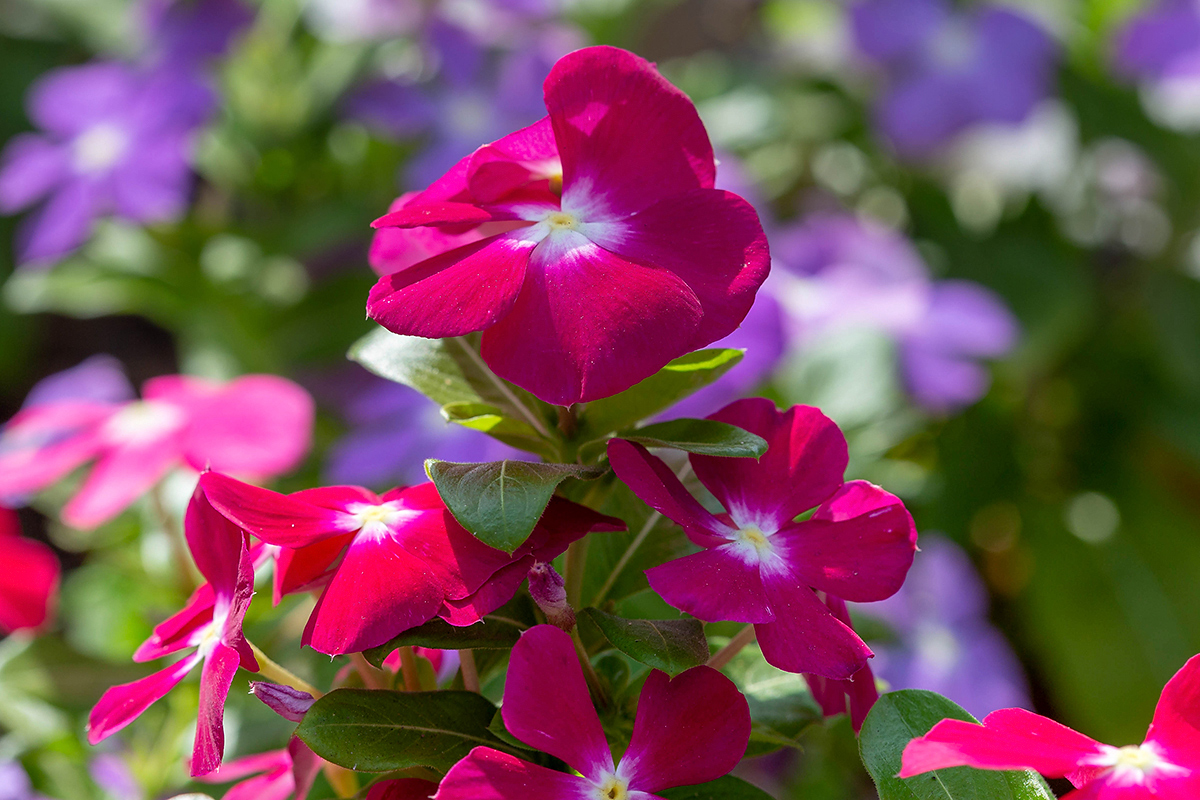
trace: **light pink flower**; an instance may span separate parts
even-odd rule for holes
[[[253,571],[246,534],[217,512],[197,486],[185,518],[185,535],[195,563],[208,582],[197,589],[182,610],[156,627],[151,637],[134,653],[134,661],[150,661],[193,647],[194,652],[164,669],[145,678],[109,689],[94,707],[88,721],[88,741],[94,745],[128,725],[154,702],[169,693],[197,664],[202,664],[199,710],[191,767],[192,776],[208,774],[220,767],[224,747],[223,714],[224,704],[238,666],[256,672],[259,666],[242,632],[242,622],[253,593]]]
[[[916,549],[916,529],[900,499],[865,481],[843,482],[849,452],[839,427],[815,408],[801,405],[780,413],[770,400],[758,398],[736,401],[708,418],[741,427],[766,439],[769,449],[759,460],[692,455],[689,459],[698,479],[724,506],[726,513],[713,515],[691,496],[667,466],[640,445],[618,439],[609,440],[608,455],[614,471],[645,502],[679,524],[702,551],[647,570],[649,583],[668,603],[704,621],[728,620],[755,624],[758,640],[767,661],[781,669],[843,680],[861,670],[872,653],[862,640],[818,599],[814,589],[836,598],[861,602],[881,600],[895,593],[903,582]],[[816,507],[812,519],[796,522],[797,516]]]
[[[599,798],[653,800],[656,793],[669,788],[708,782],[727,774],[743,757],[749,738],[751,721],[747,702],[732,682],[718,671],[705,666],[693,668],[672,679],[658,669],[651,672],[640,694],[631,741],[620,761],[616,763],[591,701],[570,635],[551,625],[540,625],[524,632],[512,651],[501,712],[506,729],[521,742],[564,761],[576,774],[554,771],[487,747],[477,747],[454,766],[442,781],[434,800],[595,800]]]
[[[0,630],[11,633],[18,630],[39,628],[53,617],[60,578],[60,565],[53,551],[41,542],[22,537],[18,516],[11,509],[0,507],[0,604]]]
[[[323,487],[285,495],[240,482],[213,471],[203,474],[200,483],[213,505],[233,522],[268,543],[303,551],[330,543],[319,558],[306,551],[304,568],[315,576],[309,585],[326,584],[301,641],[326,654],[357,652],[383,644],[401,632],[440,616],[454,625],[471,625],[512,598],[535,560],[549,560],[563,553],[570,543],[592,531],[624,530],[624,523],[561,498],[554,498],[528,540],[511,555],[483,544],[458,524],[445,506],[432,483],[390,491],[380,496],[360,487]]]
[[[1118,747],[1103,744],[1047,718],[1019,708],[1002,709],[989,714],[980,725],[957,720],[942,720],[927,734],[910,742],[903,753],[901,779],[957,765],[992,770],[1031,769],[1051,777],[1067,777],[1077,789],[1063,800],[1190,800],[1200,796],[1200,655],[1189,660],[1165,686],[1143,744]]]
[[[293,737],[286,748],[271,752],[243,757],[223,765],[219,772],[199,777],[200,781],[207,783],[224,783],[230,781],[240,781],[225,792],[222,800],[305,800],[323,761],[317,756],[298,738]]]
[[[0,436],[0,498],[21,498],[48,487],[88,461],[97,461],[80,488],[62,510],[62,520],[75,528],[90,529],[110,520],[155,485],[169,470],[184,464],[198,471],[210,467],[262,480],[292,469],[309,450],[314,405],[306,391],[290,381],[270,375],[250,375],[222,384],[195,377],[177,375],[153,378],[143,386],[143,399],[116,401],[86,397],[57,396],[44,402],[29,403],[8,422]]]
[[[466,238],[425,241],[399,239],[398,271],[383,276],[370,293],[368,315],[396,333],[439,338],[483,330],[482,357],[496,373],[549,402],[565,405],[612,395],[653,374],[670,360],[729,335],[745,317],[769,269],[767,241],[754,209],[740,197],[714,188],[715,163],[709,138],[689,98],[662,78],[649,62],[615,47],[590,47],[560,58],[544,83],[548,118],[477,150],[422,195],[404,199],[376,227],[436,228],[441,236]],[[462,245],[414,264],[420,250],[433,253],[450,244]]]

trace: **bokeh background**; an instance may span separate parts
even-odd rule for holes
[[[771,239],[774,272],[746,324],[727,344],[748,349],[743,365],[679,413],[706,414],[743,392],[818,405],[844,426],[852,446],[851,472],[903,496],[921,529],[923,551],[901,596],[855,610],[884,682],[940,690],[975,713],[1021,704],[1115,745],[1140,741],[1162,685],[1200,645],[1200,7],[1186,0],[1046,0],[985,3],[924,0],[162,0],[0,0],[0,372],[0,420],[13,416],[36,381],[102,352],[117,357],[134,383],[178,371],[218,378],[268,371],[300,381],[320,404],[314,451],[283,488],[339,481],[383,487],[418,479],[423,458],[500,458],[483,436],[448,427],[423,397],[374,378],[344,358],[349,345],[370,329],[363,306],[376,272],[396,267],[367,226],[402,192],[420,190],[471,149],[541,117],[541,81],[557,56],[588,43],[619,45],[648,58],[695,100],[721,158],[718,184],[754,201]],[[179,788],[195,695],[171,696],[121,748],[87,749],[81,719],[105,686],[134,677],[127,657],[176,603],[161,529],[140,505],[88,535],[52,521],[61,493],[20,512],[24,533],[52,544],[65,566],[60,612],[48,635],[0,640],[0,797],[143,798]],[[873,798],[846,723],[807,731],[804,752],[745,765],[745,774],[783,798]],[[279,733],[268,718],[231,698],[231,752],[249,752]]]

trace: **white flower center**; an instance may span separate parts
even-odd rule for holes
[[[1140,745],[1134,745],[1119,747],[1104,745],[1102,753],[1090,761],[1091,765],[1109,768],[1106,773],[1110,782],[1119,785],[1140,785],[1157,775],[1177,776],[1187,774],[1189,769],[1166,761],[1151,742]]]
[[[597,784],[595,796],[596,800],[625,800],[629,797],[628,781],[617,776],[610,774]]]
[[[129,145],[129,138],[123,130],[111,123],[99,123],[87,129],[73,140],[72,147],[73,165],[79,173],[93,173],[105,171],[113,166],[125,153]]]
[[[154,401],[136,401],[127,405],[107,420],[101,433],[108,442],[116,444],[136,445],[145,444],[161,438],[183,427],[186,421],[184,411],[172,405]]]
[[[347,507],[347,511],[354,527],[360,530],[362,534],[376,537],[386,535],[392,532],[401,521],[413,512],[406,512],[396,501],[376,505],[364,504],[354,504]]]

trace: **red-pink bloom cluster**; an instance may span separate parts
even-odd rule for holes
[[[384,644],[399,633],[439,616],[455,626],[471,625],[512,598],[536,561],[550,561],[565,551],[569,544],[590,532],[624,530],[624,523],[558,497],[553,498],[530,537],[510,555],[483,544],[460,525],[446,508],[432,483],[396,489],[379,496],[361,487],[324,487],[283,495],[209,471],[199,483],[214,506],[231,521],[263,541],[281,547],[277,578],[284,589],[324,587],[301,641],[328,655],[356,652]]]
[[[700,482],[724,505],[725,513],[715,515],[704,509],[663,462],[638,445],[618,438],[609,441],[608,454],[615,473],[646,503],[677,523],[702,551],[647,570],[650,585],[670,604],[704,621],[730,620],[754,624],[765,660],[781,669],[845,681],[863,668],[872,654],[866,644],[816,596],[814,589],[834,598],[862,602],[882,600],[899,590],[916,552],[916,528],[900,499],[865,481],[843,481],[849,455],[845,439],[836,425],[814,407],[798,406],[780,413],[771,401],[759,398],[734,402],[710,417],[760,435],[769,443],[767,453],[758,460],[692,455],[689,460]],[[816,507],[811,519],[797,522],[796,517]]]
[[[39,628],[52,618],[60,579],[60,566],[57,558],[51,549],[43,543],[22,537],[18,515],[9,508],[0,507],[0,598],[0,631],[11,633],[18,630]]]
[[[1200,796],[1200,655],[1189,660],[1165,686],[1143,744],[1118,747],[1103,744],[1047,718],[1019,708],[1002,709],[989,714],[980,725],[957,720],[942,720],[927,734],[910,742],[903,753],[901,779],[948,767],[963,766],[993,770],[1031,769],[1051,777],[1066,777],[1078,789],[1065,796],[1064,800],[1191,800]]]
[[[189,376],[175,375],[152,378],[143,386],[142,399],[117,401],[64,397],[25,406],[5,427],[0,437],[0,498],[22,498],[47,487],[89,461],[97,461],[78,491],[62,510],[62,521],[76,528],[91,529],[111,519],[150,489],[171,469],[184,464],[198,471],[210,467],[261,480],[293,469],[309,449],[314,409],[310,396],[295,383],[275,376],[251,374],[223,384]]]
[[[714,188],[715,162],[709,138],[690,100],[658,74],[651,63],[616,47],[588,47],[561,58],[544,84],[548,118],[476,150],[421,194],[402,196],[376,227],[433,228],[435,233],[392,235],[374,242],[373,261],[384,274],[369,296],[368,315],[393,332],[439,339],[483,330],[481,355],[495,373],[549,402],[565,405],[613,395],[654,373],[672,359],[722,338],[738,328],[770,268],[767,241],[754,209],[740,197]]]

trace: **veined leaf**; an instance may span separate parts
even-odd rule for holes
[[[594,608],[585,608],[582,613],[596,625],[613,646],[632,658],[653,668],[662,670],[673,676],[706,662],[709,656],[709,648],[703,630],[703,624],[696,619],[661,620],[626,619],[609,614]]]
[[[379,668],[390,653],[401,646],[416,646],[443,650],[456,649],[510,649],[517,641],[522,631],[530,627],[524,623],[498,614],[485,616],[481,622],[463,627],[453,626],[441,619],[435,619],[423,625],[407,630],[383,645],[364,651],[364,655],[371,664]]]
[[[650,447],[666,447],[703,455],[733,457],[746,457],[759,458],[767,451],[767,444],[765,439],[734,425],[713,420],[681,418],[638,428],[620,437]]]

